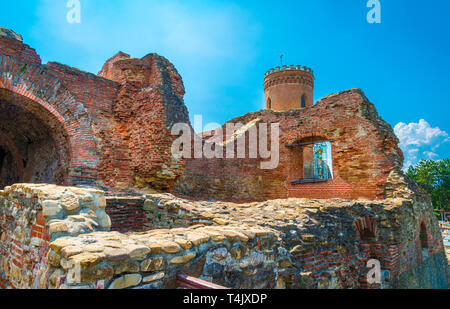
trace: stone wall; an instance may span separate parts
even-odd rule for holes
[[[169,194],[151,194],[145,196],[144,205],[148,226],[154,228],[159,227],[168,229],[184,227],[199,224],[211,226],[234,226],[238,221],[242,224],[267,228],[278,232],[280,237],[278,246],[276,275],[277,286],[283,288],[447,288],[446,274],[447,264],[441,234],[429,198],[401,176],[390,175],[389,180],[390,186],[396,186],[397,190],[390,192],[388,199],[375,201],[367,200],[328,200],[288,199],[242,204],[223,202],[199,202],[182,199]],[[372,258],[380,261],[384,280],[378,285],[368,285],[367,280],[367,262]]]
[[[67,237],[61,238],[50,244],[52,256],[56,256],[50,269],[49,289],[57,286],[58,280],[64,283],[59,288],[90,288],[103,287],[112,289],[135,288],[141,289],[158,288],[176,288],[176,275],[184,273],[233,288],[271,288],[275,286],[276,250],[276,235],[267,229],[241,226],[231,227],[208,227],[198,226],[186,229],[156,230],[144,233],[132,233],[125,236],[116,232],[87,234],[79,237]],[[74,283],[71,278],[80,278]],[[76,273],[77,265],[80,272]]]
[[[132,198],[105,198],[102,191],[48,185],[14,185],[1,192],[1,283],[3,288],[175,288],[176,275],[182,273],[233,288],[447,288],[447,263],[440,231],[429,198],[408,185],[404,178],[390,175],[390,183],[406,183],[401,190],[392,191],[392,197],[385,200],[316,200],[295,198],[243,204],[220,202],[199,202],[182,199],[169,194],[153,194]],[[383,276],[380,284],[369,284],[367,262],[371,259],[379,259]],[[140,230],[124,234],[108,231],[111,227],[128,231],[134,228],[134,221]],[[139,212],[129,211],[122,217],[110,211],[120,209],[139,208]],[[112,213],[112,223],[106,212]]]
[[[316,200],[295,198],[243,204],[224,202],[191,201],[168,194],[147,194],[139,200],[139,217],[145,227],[149,229],[163,228],[169,230],[187,227],[200,224],[205,226],[234,227],[238,223],[245,225],[266,228],[277,232],[280,238],[277,243],[278,249],[275,259],[277,266],[274,270],[278,288],[447,288],[447,264],[441,234],[428,196],[402,176],[394,173],[388,177],[388,200]],[[383,277],[382,284],[369,285],[367,281],[368,268],[366,263],[371,259],[380,260]]]
[[[0,288],[45,288],[48,274],[49,257],[48,255],[50,242],[62,236],[75,236],[95,231],[110,230],[110,221],[104,210],[106,205],[103,192],[91,189],[85,189],[66,187],[60,187],[53,185],[20,185],[7,186],[4,191],[0,191],[0,230],[1,234],[0,271]]]

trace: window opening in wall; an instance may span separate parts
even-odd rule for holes
[[[376,238],[374,234],[370,229],[366,228],[364,228],[360,233],[360,237],[362,241],[369,242],[374,241]]]
[[[428,243],[427,230],[426,225],[422,222],[420,226],[420,236],[419,234],[421,248],[422,250],[422,255],[424,259],[428,257]]]
[[[420,233],[420,237],[421,247],[424,248],[428,248],[427,230],[425,224],[423,223],[421,223]]]
[[[303,174],[303,178],[290,182],[293,184],[316,182],[322,182],[333,179],[332,154],[332,148],[331,141],[320,141],[322,142],[300,143],[302,144],[287,145],[287,147],[299,147],[298,151],[302,151],[302,162]]]

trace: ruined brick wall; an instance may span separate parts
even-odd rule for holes
[[[0,53],[4,55],[11,56],[19,59],[25,63],[29,63],[39,65],[41,64],[41,60],[39,56],[34,49],[27,45],[22,43],[22,38],[13,32],[11,36],[2,31],[3,27],[0,31]]]
[[[10,38],[0,37],[0,79],[1,99],[7,103],[21,107],[41,121],[40,125],[59,137],[54,138],[59,142],[58,150],[63,153],[62,148],[67,148],[69,153],[65,155],[64,162],[66,172],[63,173],[64,183],[85,183],[85,177],[91,177],[89,184],[93,182],[98,163],[98,156],[92,122],[88,112],[83,104],[79,102],[63,83],[50,73],[46,66],[41,65],[39,57],[24,56],[21,54],[29,48],[21,42]],[[7,131],[12,127],[8,126],[2,128],[3,132],[8,136],[13,133]],[[46,179],[46,182],[62,183],[60,179]],[[30,54],[35,55],[35,51],[31,50]],[[28,137],[33,143],[33,136]],[[65,137],[59,138],[62,134]]]
[[[55,173],[61,176],[35,180],[39,182],[97,186],[108,190],[112,193],[132,188],[167,190],[172,188],[175,181],[183,172],[183,162],[174,160],[169,150],[174,138],[170,133],[172,125],[179,122],[189,122],[186,108],[183,102],[184,88],[181,78],[172,64],[166,59],[153,53],[141,59],[133,59],[122,53],[110,59],[98,76],[57,63],[51,62],[42,66],[40,58],[35,51],[23,43],[20,36],[7,29],[0,28],[0,100],[7,104],[18,105],[41,121],[41,126],[49,131],[58,145],[54,147],[59,153],[59,158],[50,161],[62,162],[63,166]],[[7,184],[31,180],[20,166],[19,157],[25,157],[25,152],[20,145],[21,141],[13,140],[12,144],[4,142],[0,154],[5,151],[10,158],[17,152],[13,164],[20,173],[3,177]],[[8,130],[12,126],[4,124],[3,134],[9,137],[14,134]],[[36,167],[34,172],[41,172],[40,168]]]
[[[0,250],[0,288],[18,288],[22,289],[35,288],[47,288],[49,264],[53,261],[53,256],[49,254],[49,245],[51,241],[64,236],[74,236],[91,232],[109,230],[110,226],[110,221],[104,210],[106,206],[104,192],[91,189],[84,189],[64,187],[59,187],[52,185],[29,185],[21,184],[6,188],[0,192],[0,231],[1,237]]]
[[[29,110],[34,103],[30,100],[5,89],[0,89],[0,188],[13,183],[27,182],[40,183],[51,182],[64,183],[69,172],[70,153],[67,136],[63,128],[53,117],[37,106],[33,112]]]
[[[276,112],[265,110],[245,115],[229,121],[229,123],[241,123],[246,126],[251,123],[280,123],[280,162],[277,168],[269,170],[260,169],[261,157],[250,159],[248,155],[249,132],[242,134],[240,138],[246,138],[246,159],[227,159],[224,151],[224,159],[188,159],[185,175],[178,182],[174,192],[181,195],[200,199],[219,200],[250,201],[292,197],[307,198],[336,198],[355,199],[361,197],[376,199],[383,199],[386,195],[386,182],[389,175],[394,170],[400,172],[404,156],[398,146],[399,142],[391,127],[379,117],[374,107],[359,89],[353,89],[326,97],[313,106],[304,109],[284,112]],[[334,179],[319,183],[291,184],[302,172],[302,163],[299,148],[285,146],[312,140],[332,140],[332,150]],[[222,128],[226,142],[226,124]],[[236,138],[230,142],[237,144]]]
[[[111,227],[111,231],[115,231],[123,233],[130,232],[136,232],[150,230],[150,229],[145,227],[147,222],[146,213],[144,210],[144,199],[141,197],[107,197],[106,202],[107,206],[106,211],[110,218],[112,223]]]
[[[181,78],[172,64],[164,58],[155,54],[150,54],[141,59],[132,59],[124,53],[120,53],[107,61],[99,75],[120,83],[120,90],[113,109],[115,124],[113,136],[126,141],[127,152],[123,154],[127,160],[110,161],[105,158],[116,157],[117,148],[111,149],[111,153],[105,152],[104,170],[112,169],[123,170],[119,164],[127,164],[127,168],[132,172],[124,178],[128,177],[128,183],[133,182],[138,187],[151,187],[162,190],[171,189],[176,178],[183,172],[183,162],[178,162],[172,157],[171,146],[175,137],[170,134],[170,130],[175,123],[189,123],[187,110],[183,102],[184,88]],[[108,181],[116,184],[125,178],[116,180],[112,177],[108,177]]]

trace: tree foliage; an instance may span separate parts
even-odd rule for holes
[[[410,178],[417,182],[420,187],[430,195],[435,209],[443,209],[450,212],[450,160],[448,157],[447,159],[434,161],[435,160],[422,160],[415,166],[411,166],[406,175]]]

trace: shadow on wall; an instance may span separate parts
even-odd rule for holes
[[[69,172],[68,167],[70,160],[67,137],[60,123],[46,110],[27,98],[5,89],[0,89],[0,188],[17,183],[29,182],[34,183],[49,183],[64,184]]]

